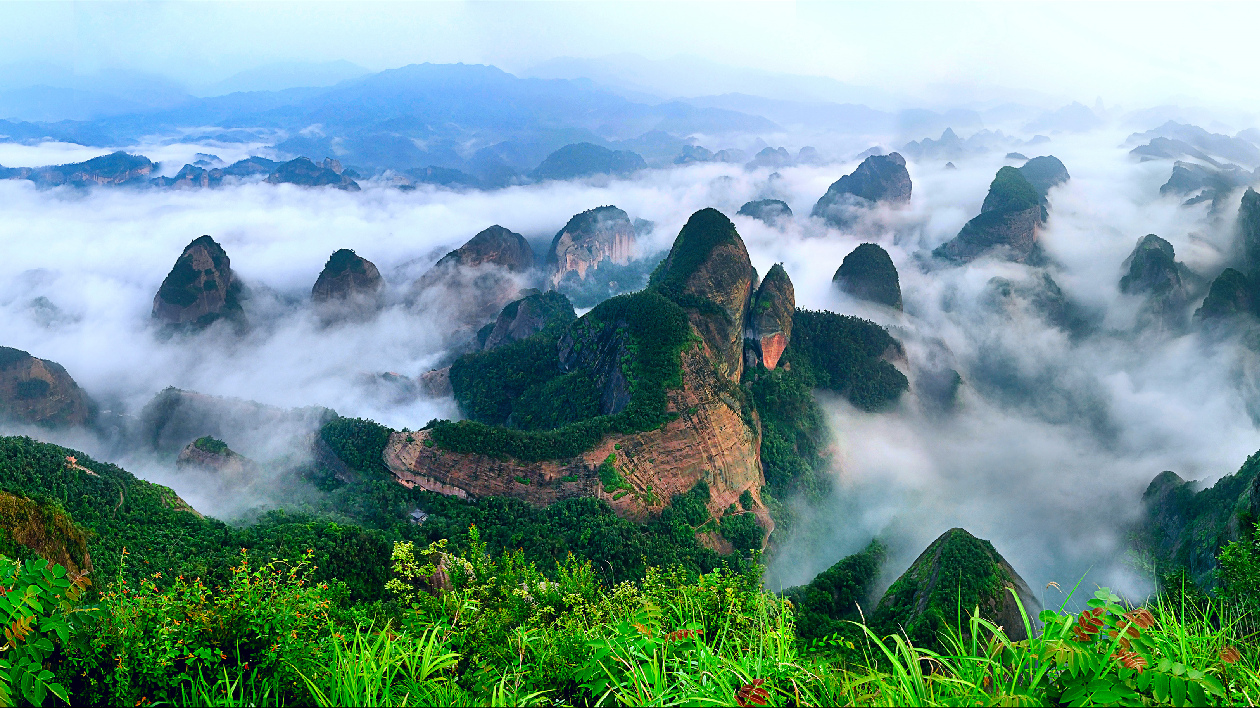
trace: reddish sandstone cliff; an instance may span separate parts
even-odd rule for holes
[[[590,496],[606,499],[619,516],[639,520],[660,513],[674,495],[686,492],[702,479],[710,486],[709,511],[717,518],[748,489],[755,500],[753,509],[761,526],[768,531],[774,527],[759,494],[764,482],[759,455],[760,437],[755,424],[746,424],[739,402],[728,392],[730,386],[714,369],[706,347],[699,343],[682,354],[683,387],[669,392],[669,410],[679,416],[658,430],[628,435],[607,435],[596,447],[573,459],[531,463],[444,451],[432,444],[427,431],[393,434],[384,452],[384,461],[400,483],[458,497],[511,496],[542,505],[568,498]],[[598,474],[599,466],[612,454],[616,468],[630,488],[605,491]]]

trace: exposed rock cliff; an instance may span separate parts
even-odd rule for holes
[[[221,318],[244,320],[240,302],[241,286],[232,272],[229,259],[223,248],[207,234],[191,242],[185,249],[155,295],[152,314],[154,318],[168,325],[185,325],[204,327]]]
[[[152,172],[154,165],[148,158],[119,151],[111,154],[94,158],[83,162],[32,168],[17,168],[9,177],[14,178],[29,179],[45,186],[66,185],[81,186],[104,185],[143,184],[146,177]]]
[[[984,255],[992,255],[1019,262],[1026,262],[1041,254],[1037,238],[1044,216],[1041,198],[1037,190],[1017,168],[1006,166],[999,170],[982,205],[981,214],[968,222],[955,238],[933,250],[934,257],[956,262],[968,262]]]
[[[770,370],[775,369],[781,356],[790,344],[795,306],[793,285],[781,263],[776,263],[768,272],[754,296],[749,316],[749,335],[760,363]]]
[[[776,199],[761,199],[743,204],[737,214],[757,219],[770,225],[777,225],[784,221],[793,218],[793,213],[786,202]]]
[[[1019,609],[1008,588],[1014,589],[1034,627],[1041,607],[1036,595],[1014,569],[996,550],[990,542],[976,538],[962,528],[954,528],[939,536],[893,584],[880,601],[870,621],[881,632],[903,632],[918,646],[937,646],[939,641],[938,633],[951,620],[955,618],[960,607],[965,614],[978,606],[982,616],[1000,626],[1014,642],[1028,639]]]
[[[636,236],[634,226],[626,213],[614,206],[604,206],[577,214],[554,237],[547,255],[547,263],[551,285],[557,285],[568,276],[581,280],[585,279],[588,271],[606,260],[619,265],[626,265],[635,256]]]
[[[384,282],[376,266],[350,249],[340,249],[331,255],[312,289],[312,301],[317,304],[333,307],[338,310],[349,308],[358,311],[370,311],[376,309]]]
[[[445,255],[413,285],[413,296],[422,307],[441,308],[450,314],[452,320],[466,327],[475,327],[496,316],[506,304],[519,297],[519,291],[530,283],[526,273],[534,266],[534,252],[524,237],[501,226],[496,225],[483,230],[459,248]]]
[[[470,268],[486,264],[496,265],[514,272],[522,272],[534,266],[534,254],[528,242],[521,235],[498,225],[494,225],[480,232],[459,248],[450,252],[437,262],[434,269],[446,265],[455,265]]]
[[[203,436],[186,445],[176,459],[176,467],[181,470],[196,469],[207,471],[223,476],[243,479],[257,473],[257,465],[251,460],[233,451],[222,441],[210,436]]]
[[[92,420],[93,404],[62,366],[57,363],[37,358],[24,351],[0,346],[0,419],[52,427],[82,425]]]
[[[510,496],[541,504],[582,495],[605,499],[620,516],[640,519],[660,512],[675,494],[687,492],[701,479],[710,488],[709,510],[716,518],[748,490],[756,501],[753,510],[763,528],[773,527],[759,494],[763,483],[760,463],[758,434],[745,423],[738,402],[731,398],[714,372],[705,347],[692,346],[683,353],[682,387],[668,391],[668,408],[678,416],[659,429],[642,433],[606,435],[595,447],[574,458],[531,463],[511,459],[445,451],[432,443],[429,431],[393,434],[384,453],[385,463],[401,484],[461,497]],[[618,475],[626,486],[606,483]],[[605,479],[601,481],[601,466],[613,468],[604,470]]]
[[[840,290],[860,299],[878,303],[900,310],[902,309],[902,299],[897,270],[887,252],[879,244],[863,243],[847,255],[833,277],[833,282]]]
[[[843,176],[831,185],[827,191],[814,206],[810,216],[822,218],[834,224],[842,226],[851,222],[854,208],[867,208],[881,202],[896,205],[908,203],[911,198],[912,184],[904,158],[898,153],[894,152],[887,155],[873,155],[866,158],[853,173]]]
[[[691,322],[704,338],[714,355],[714,363],[721,374],[736,382],[742,373],[744,331],[755,275],[744,243],[730,220],[714,208],[706,208],[694,213],[680,232],[668,256],[653,274],[649,285],[684,308]]]

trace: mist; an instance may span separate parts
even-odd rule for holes
[[[316,429],[318,408],[414,430],[433,418],[459,417],[452,399],[401,395],[379,382],[384,372],[412,378],[451,361],[459,342],[458,304],[437,298],[406,304],[411,283],[448,252],[493,223],[521,233],[538,248],[578,212],[609,203],[656,225],[638,252],[663,252],[692,212],[711,205],[732,216],[760,273],[782,261],[795,286],[798,307],[858,315],[885,325],[904,345],[911,390],[891,412],[865,413],[834,397],[821,396],[833,434],[833,496],[820,505],[797,503],[801,526],[771,557],[766,583],[775,588],[799,584],[877,536],[890,543],[889,583],[938,535],[956,525],[991,541],[1035,589],[1081,578],[1139,597],[1151,589],[1150,575],[1126,544],[1146,484],[1163,469],[1206,484],[1235,471],[1259,445],[1260,359],[1237,337],[1139,327],[1140,299],[1118,292],[1121,265],[1141,236],[1153,232],[1173,243],[1179,260],[1205,278],[1218,274],[1230,255],[1238,195],[1216,212],[1158,195],[1170,162],[1135,163],[1123,142],[1129,130],[1116,123],[1088,133],[1059,135],[1025,154],[1059,156],[1073,177],[1049,193],[1050,218],[1040,238],[1050,263],[1045,269],[986,259],[951,268],[927,257],[978,211],[1006,150],[973,155],[947,170],[942,159],[909,162],[914,198],[904,210],[879,210],[841,231],[807,215],[831,182],[857,167],[859,151],[892,138],[842,136],[824,147],[836,162],[773,169],[714,163],[642,171],[630,178],[548,182],[487,192],[422,186],[407,193],[367,178],[360,193],[255,183],[203,190],[37,188],[27,181],[0,180],[0,240],[6,247],[0,266],[0,343],[61,364],[100,405],[106,419],[133,420],[167,386],[263,405],[249,414],[273,421],[262,436],[245,425],[221,432],[231,447],[272,470],[291,463]],[[221,242],[250,295],[244,304],[251,328],[241,335],[217,326],[193,335],[163,336],[150,317],[154,294],[186,244],[204,233]],[[300,499],[299,489],[276,484],[283,474],[243,488],[175,469],[171,458],[82,431],[61,433],[8,427],[4,430],[57,441],[122,464],[141,477],[169,485],[202,512],[228,519]],[[386,306],[369,320],[328,324],[310,306],[310,289],[331,252],[347,247],[376,264],[387,283]],[[845,255],[865,240],[882,244],[898,267],[905,306],[897,312],[847,298],[831,287],[831,277]],[[1026,294],[995,301],[990,283],[995,276],[1034,289],[1045,271],[1055,280],[1083,325],[1073,328],[1050,320]],[[0,145],[0,164],[55,164],[85,157],[63,144]],[[230,160],[264,149],[174,142],[145,153],[169,166],[203,151]],[[783,198],[796,216],[775,226],[734,214],[743,202],[759,198]],[[956,401],[942,405],[931,383],[950,369],[963,379]],[[784,135],[782,144],[797,147],[818,136]],[[729,139],[731,146],[753,144],[744,136]]]

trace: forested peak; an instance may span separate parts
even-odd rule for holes
[[[1019,169],[1009,166],[1004,166],[997,173],[990,187],[981,209],[982,213],[993,211],[1002,212],[1016,212],[1039,206],[1040,196],[1037,190]]]

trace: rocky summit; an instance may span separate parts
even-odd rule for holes
[[[1139,240],[1134,250],[1123,264],[1128,269],[1119,282],[1121,292],[1146,297],[1146,302],[1141,316],[1167,322],[1176,320],[1179,324],[1190,298],[1188,286],[1183,277],[1186,270],[1185,266],[1176,262],[1173,245],[1154,234],[1148,234]]]
[[[943,244],[933,251],[934,257],[959,263],[969,262],[984,255],[991,255],[1018,262],[1034,261],[1040,254],[1037,237],[1045,216],[1040,194],[1019,169],[1005,165],[999,170],[983,203],[980,215],[969,221],[955,238]]]
[[[1237,225],[1239,242],[1244,258],[1244,267],[1249,277],[1254,278],[1260,277],[1260,194],[1249,186],[1242,198],[1239,208]]]
[[[744,331],[755,274],[742,239],[729,219],[716,209],[706,208],[694,213],[680,232],[668,255],[651,277],[649,288],[657,290],[681,306],[712,352],[715,364],[722,375],[737,382],[742,372]]]
[[[554,236],[547,255],[548,278],[553,286],[568,278],[584,280],[589,272],[605,260],[620,265],[626,265],[635,256],[636,236],[634,226],[626,213],[614,206],[602,206],[576,215]]]
[[[774,370],[791,340],[793,317],[795,310],[794,287],[782,264],[775,263],[770,269],[758,288],[750,307],[748,331],[756,361],[769,370]]]
[[[989,541],[979,539],[961,528],[953,528],[939,536],[889,588],[877,606],[870,623],[882,633],[903,633],[918,646],[938,646],[940,632],[960,611],[966,614],[978,607],[981,616],[1002,628],[1012,641],[1028,639],[1023,617],[1011,591],[1016,594],[1030,622],[1035,626],[1041,607],[1036,595],[1008,562],[1000,555]]]
[[[1195,320],[1207,320],[1222,319],[1240,315],[1247,315],[1255,313],[1254,285],[1246,275],[1236,269],[1226,268],[1210,285],[1208,293],[1200,307],[1194,312]]]
[[[868,208],[878,203],[901,205],[910,202],[912,185],[905,159],[898,153],[894,152],[886,155],[871,155],[864,160],[853,173],[843,176],[831,185],[815,205],[810,215],[844,227],[853,221],[855,209]]]
[[[359,256],[351,249],[340,249],[331,255],[313,287],[311,295],[313,303],[322,303],[355,300],[375,301],[385,283],[376,266],[371,262]]]
[[[847,255],[833,277],[833,284],[842,291],[856,298],[885,305],[898,310],[902,310],[902,299],[897,270],[888,253],[878,244],[864,242]]]
[[[243,321],[243,312],[240,301],[242,287],[232,271],[229,258],[223,248],[207,234],[194,240],[185,248],[172,269],[163,281],[155,297],[152,312],[153,318],[166,325],[204,327],[222,318]]]
[[[83,425],[91,421],[94,408],[89,398],[60,364],[31,356],[28,352],[8,347],[0,347],[0,421],[5,421],[55,427]]]
[[[412,299],[420,309],[441,308],[469,337],[486,321],[496,316],[505,305],[520,297],[520,290],[533,282],[530,275],[535,259],[534,252],[524,237],[501,226],[495,225],[480,232],[460,247],[446,254],[412,286]]]
[[[774,199],[762,199],[748,202],[742,205],[737,214],[757,219],[770,225],[776,225],[785,220],[789,220],[793,217],[793,213],[788,204],[782,200]]]
[[[1053,156],[1039,156],[1029,160],[1018,169],[1038,193],[1043,204],[1046,203],[1047,193],[1050,188],[1068,182],[1070,176],[1064,164],[1057,158]]]

